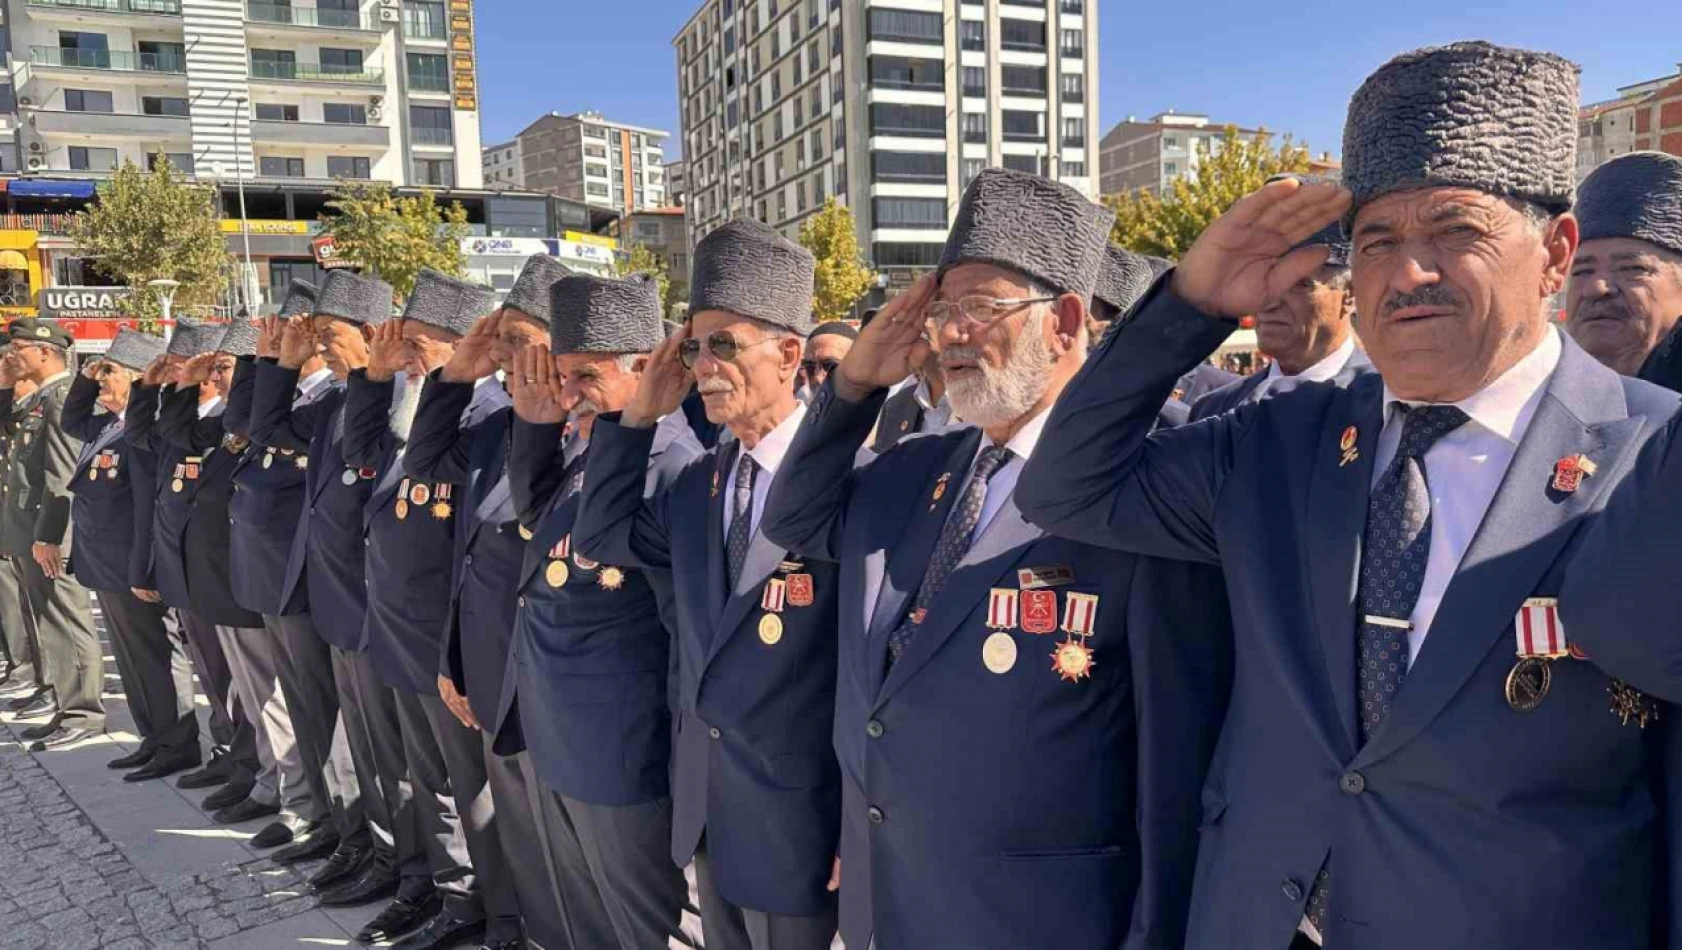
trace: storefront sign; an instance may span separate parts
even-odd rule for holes
[[[618,249],[618,242],[613,238],[606,236],[568,230],[563,235],[564,240],[585,244],[591,244],[613,250]]]
[[[615,252],[595,244],[569,240],[556,242],[555,256],[565,262],[584,262],[594,266],[612,268],[615,263]]]
[[[311,251],[318,266],[328,270],[349,267],[360,267],[358,262],[342,257],[338,254],[334,237],[330,235],[324,235],[315,239],[311,243]]]
[[[38,312],[41,317],[60,320],[115,318],[123,316],[129,312],[127,303],[133,292],[127,287],[86,287],[68,286],[42,289],[39,293]]]
[[[273,219],[249,219],[245,222],[248,233],[255,235],[304,235],[310,233],[312,223],[305,221],[277,220]],[[239,219],[222,219],[219,223],[223,234],[243,234]]]
[[[455,109],[473,112],[478,109],[472,4],[471,0],[449,0],[451,85]]]
[[[554,254],[553,242],[535,238],[469,237],[461,240],[461,247],[464,254],[471,256],[513,256],[528,257],[535,254]]]

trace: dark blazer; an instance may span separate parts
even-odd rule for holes
[[[1548,697],[1528,714],[1509,708],[1503,686],[1514,665],[1514,620],[1527,598],[1557,596],[1577,545],[1644,443],[1676,407],[1676,396],[1611,373],[1566,339],[1562,356],[1494,501],[1449,586],[1428,637],[1379,732],[1360,746],[1356,714],[1356,585],[1376,449],[1384,421],[1381,377],[1371,373],[1348,385],[1307,384],[1191,426],[1150,433],[1151,420],[1178,373],[1216,348],[1232,327],[1186,307],[1160,282],[1127,327],[1098,349],[1061,398],[1016,492],[1028,519],[1073,539],[1140,553],[1221,564],[1232,600],[1237,658],[1232,706],[1203,796],[1204,825],[1186,947],[1288,946],[1315,875],[1325,865],[1332,876],[1325,945],[1380,950],[1427,947],[1646,948],[1654,945],[1649,926],[1666,915],[1666,788],[1676,765],[1663,730],[1626,725],[1608,710],[1611,678],[1591,661],[1556,660]],[[1577,452],[1591,456],[1600,472],[1571,494],[1550,488],[1556,462]],[[1615,634],[1567,625],[1569,636],[1589,645]],[[1340,443],[1353,428],[1355,457],[1346,463]],[[1624,623],[1625,638],[1645,636],[1643,625]]]
[[[1189,421],[1195,422],[1207,417],[1224,413],[1255,400],[1255,395],[1268,375],[1265,371],[1251,374],[1204,395],[1191,407]],[[1339,385],[1346,385],[1356,377],[1373,371],[1372,366],[1364,351],[1357,346],[1344,366],[1331,381]],[[1268,388],[1269,393],[1282,387],[1295,386],[1302,381],[1283,376],[1275,385]]]
[[[297,586],[307,577],[310,618],[323,640],[342,650],[358,652],[365,648],[366,591],[363,510],[374,484],[373,468],[349,466],[343,455],[344,419],[344,386],[340,382],[308,405],[294,405],[299,370],[259,360],[252,404],[251,429],[252,442],[308,455],[300,526],[287,562],[282,601],[290,601]]]
[[[135,507],[135,527],[129,562],[128,587],[144,590],[155,590],[153,539],[158,490],[157,471],[159,465],[156,426],[161,391],[159,387],[149,387],[136,380],[131,388],[129,402],[124,413],[125,436],[133,453],[128,467]]]
[[[9,557],[31,557],[34,542],[61,545],[61,554],[68,556],[72,540],[70,528],[72,501],[68,486],[74,474],[82,443],[64,430],[61,421],[63,404],[73,376],[53,381],[19,402],[14,415],[13,389],[0,390],[0,425],[12,439],[4,483],[5,495],[0,516],[0,548]]]
[[[571,798],[605,806],[629,806],[668,797],[672,734],[668,694],[671,631],[676,630],[675,597],[669,572],[593,562],[571,547],[589,448],[564,465],[560,425],[535,425],[516,420],[509,469],[510,485],[520,517],[533,531],[520,578],[519,612],[502,702],[492,725],[499,753],[528,746],[534,767],[547,786]],[[645,495],[663,491],[702,450],[687,423],[660,426],[651,453]]]
[[[230,508],[235,528],[229,568],[236,599],[251,610],[270,616],[301,614],[308,610],[307,580],[301,579],[287,592],[288,565],[301,523],[309,458],[307,454],[250,441],[234,469],[235,492]],[[243,356],[238,363],[224,419],[229,431],[249,439],[251,407],[256,387],[258,360]],[[309,403],[318,400],[333,391],[329,384],[313,390]],[[273,366],[273,359],[261,361]]]
[[[738,584],[727,590],[723,514],[727,491],[713,491],[741,445],[735,441],[697,457],[662,491],[644,498],[654,429],[625,429],[610,413],[595,422],[578,519],[572,531],[574,548],[603,563],[673,571],[678,625],[679,718],[673,755],[673,859],[680,867],[689,863],[704,832],[718,890],[733,904],[769,913],[809,916],[829,911],[835,900],[825,889],[836,850],[840,812],[840,781],[831,735],[836,683],[836,565],[815,562],[796,564],[785,550],[757,532],[751,543]],[[761,600],[770,580],[785,580],[790,573],[811,574],[814,592],[810,606],[787,605],[780,613],[782,635],[768,644],[759,632],[769,613]]]
[[[917,397],[917,385],[912,382],[885,400],[875,430],[876,437],[871,446],[872,450],[878,454],[884,453],[900,440],[918,432],[924,417],[924,411]]]
[[[389,687],[436,696],[440,651],[450,617],[455,561],[455,534],[462,504],[452,484],[411,479],[402,466],[403,443],[390,428],[389,417],[396,382],[372,382],[359,370],[348,381],[344,448],[347,464],[376,469],[375,484],[364,511],[368,603],[366,621],[368,652],[376,673]],[[460,425],[470,426],[506,402],[500,387],[483,386],[462,417]]]
[[[1007,500],[945,582],[905,655],[886,672],[888,637],[908,613],[984,436],[973,426],[908,438],[860,469],[852,466],[883,399],[846,403],[827,385],[818,393],[772,489],[762,528],[798,556],[840,562],[840,665],[835,738],[845,777],[841,899],[844,938],[849,946],[917,947],[1050,948],[1180,947],[1197,843],[1198,798],[1230,685],[1230,626],[1219,574],[1210,567],[1142,558],[1044,535]],[[1028,633],[1014,621],[991,630],[989,612],[997,592],[1052,598],[1060,622],[1073,593],[1097,597],[1090,678],[1066,682],[1049,659],[1067,634]],[[983,644],[1002,632],[1020,658],[1000,674],[982,664]],[[1068,580],[1036,590],[1017,571],[1051,566],[1068,570]]]
[[[457,565],[451,591],[451,607],[437,659],[437,672],[450,677],[482,722],[494,716],[501,705],[501,691],[515,623],[518,581],[527,537],[516,516],[505,470],[512,402],[494,379],[479,387],[443,382],[435,372],[426,380],[403,462],[405,476],[431,483],[449,483],[458,487],[460,515],[456,520],[454,550]],[[462,425],[463,413],[479,398],[488,400],[472,425]]]
[[[63,405],[62,423],[66,433],[83,444],[67,489],[73,493],[72,528],[74,539],[69,570],[83,587],[97,591],[127,593],[133,585],[130,580],[141,512],[150,518],[151,507],[136,505],[136,483],[130,474],[137,468],[148,471],[155,466],[155,459],[131,446],[122,416],[96,410],[100,384],[78,375],[72,383]],[[141,483],[149,489],[155,484],[146,477]]]
[[[166,386],[161,395],[155,425],[134,425],[135,412],[129,412],[129,438],[144,448],[152,447],[157,459],[153,539],[154,586],[169,606],[192,611],[211,624],[251,628],[262,627],[262,617],[238,604],[232,594],[229,573],[231,475],[240,453],[222,426],[225,401],[203,420],[198,417],[198,386],[181,389]]]

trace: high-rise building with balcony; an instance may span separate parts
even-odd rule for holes
[[[479,117],[472,0],[164,0],[6,0],[11,79],[17,107],[16,157],[22,173],[77,176],[108,171],[126,160],[149,164],[159,155],[196,175],[287,183],[369,178],[401,185],[476,188],[481,185]]]
[[[692,242],[731,218],[748,215],[795,235],[802,221],[833,195],[851,206],[866,255],[895,284],[937,263],[958,198],[982,167],[1002,166],[1040,173],[1095,195],[1098,128],[1097,0],[706,0],[675,37],[684,156],[688,174],[688,215]]]
[[[482,158],[487,186],[523,188],[617,210],[623,214],[667,205],[663,144],[670,133],[606,120],[598,111],[568,115],[552,112],[537,119],[508,142],[484,148]]]

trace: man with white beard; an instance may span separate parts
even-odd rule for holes
[[[848,947],[1052,948],[1067,950],[1180,945],[1196,845],[1200,785],[1225,707],[1227,651],[1184,631],[1225,628],[1225,600],[1214,569],[1116,553],[1048,537],[1021,517],[1013,491],[1052,405],[1086,358],[1089,308],[1112,216],[1069,188],[1020,171],[988,170],[977,177],[963,199],[939,269],[883,309],[814,398],[767,501],[762,530],[793,557],[839,564],[841,586],[836,744],[842,765],[841,930]],[[908,436],[862,467],[853,465],[891,385],[904,378],[930,347],[934,333],[948,398],[964,427]]]

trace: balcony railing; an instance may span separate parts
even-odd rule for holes
[[[1083,0],[1061,0],[1060,5],[1060,11],[1065,14],[1069,14],[1078,15],[1083,13],[1084,7]]]
[[[40,66],[121,71],[185,74],[184,57],[171,53],[142,53],[120,50],[101,50],[36,46],[31,48],[31,62]]]
[[[365,66],[359,69],[313,64],[257,60],[250,63],[250,77],[259,80],[271,80],[365,84],[383,84],[383,70]]]
[[[59,235],[68,234],[78,216],[70,214],[0,214],[0,229],[13,230],[31,230],[43,233]]]
[[[421,39],[447,39],[448,32],[446,23],[441,19],[436,17],[411,15],[411,11],[405,11],[403,22],[403,30],[406,38]]]
[[[1084,136],[1069,136],[1065,135],[1062,140],[1062,145],[1067,148],[1085,148],[1085,143]]]
[[[980,98],[985,98],[986,94],[986,89],[984,85],[965,85],[961,88],[963,97]]]
[[[446,93],[450,92],[450,83],[447,75],[411,71],[408,76],[408,88],[412,91]]]
[[[181,12],[180,0],[28,0],[28,7],[55,8],[82,11],[180,16]]]
[[[453,130],[445,128],[416,127],[411,130],[414,143],[420,145],[443,146],[453,146]]]
[[[252,22],[316,28],[371,31],[378,29],[372,15],[353,10],[305,8],[295,8],[287,5],[264,3],[250,3],[247,7],[247,18]]]

